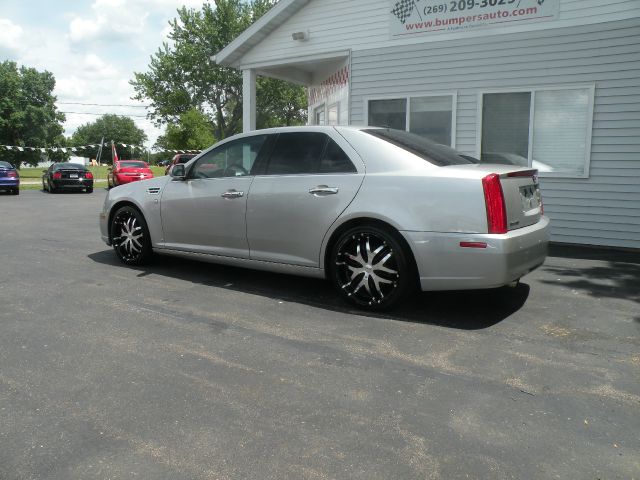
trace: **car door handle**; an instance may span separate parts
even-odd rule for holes
[[[244,196],[244,192],[240,191],[232,190],[228,190],[230,191],[224,192],[221,196],[222,198],[229,199],[240,198]]]
[[[315,196],[322,196],[338,194],[339,190],[338,188],[333,187],[329,187],[326,185],[319,185],[309,190],[309,193]]]

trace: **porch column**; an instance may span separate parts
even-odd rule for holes
[[[256,71],[251,69],[242,70],[243,74],[243,133],[249,132],[256,129]]]

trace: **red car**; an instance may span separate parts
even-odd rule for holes
[[[109,172],[107,176],[108,188],[112,188],[116,186],[136,181],[150,179],[154,177],[153,173],[146,162],[138,160],[121,160],[115,162],[112,169]]]
[[[182,164],[186,163],[190,160],[196,156],[196,154],[176,154],[171,161],[167,166],[165,170],[165,175],[168,175],[172,167],[177,164]]]

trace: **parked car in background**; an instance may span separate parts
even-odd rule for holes
[[[83,190],[87,193],[93,193],[94,178],[92,173],[84,165],[73,163],[64,162],[52,164],[48,169],[43,171],[42,182],[42,189],[51,193],[66,190]]]
[[[18,195],[19,191],[20,179],[19,174],[16,168],[8,162],[4,161],[0,161],[0,190],[9,191],[14,195]]]
[[[112,188],[116,186],[142,180],[150,179],[155,176],[149,166],[146,162],[138,160],[121,160],[114,162],[113,166],[109,171],[107,177],[107,184],[108,188]]]
[[[225,139],[187,163],[174,165],[170,175],[112,190],[107,195],[100,217],[101,236],[125,264],[136,265],[146,262],[154,252],[226,264],[329,279],[345,299],[364,309],[380,309],[394,306],[416,287],[427,290],[487,289],[512,284],[544,262],[547,252],[549,222],[543,211],[536,170],[515,166],[487,164],[408,132],[384,128],[307,126],[260,130]]]
[[[197,154],[176,154],[167,166],[165,170],[165,175],[168,175],[172,167],[177,164],[183,164],[194,158]]]

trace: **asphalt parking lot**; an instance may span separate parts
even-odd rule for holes
[[[99,237],[97,217],[106,192],[98,189],[92,194],[49,194],[26,190],[18,197],[0,194],[0,479],[441,479],[476,478],[499,479],[640,479],[640,255],[555,248],[545,265],[512,290],[420,294],[400,310],[384,315],[367,315],[344,306],[326,282],[164,258],[145,268],[125,268]]]

